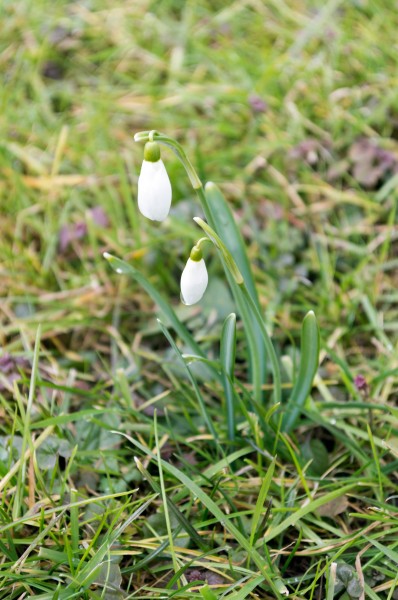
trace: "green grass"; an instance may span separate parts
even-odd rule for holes
[[[396,36],[398,17],[393,3],[379,0],[338,1],[271,0],[199,2],[5,0],[1,3],[0,220],[1,294],[0,421],[0,599],[224,598],[230,600],[289,597],[307,600],[364,598],[392,600],[397,596],[398,470],[397,238],[398,104]],[[274,345],[281,371],[283,407],[289,406],[289,421],[273,403],[275,392],[271,361],[255,353],[256,320],[211,245],[204,250],[211,283],[200,305],[188,308],[179,302],[179,278],[193,244],[203,233],[192,218],[204,214],[181,164],[168,148],[161,151],[174,188],[172,215],[161,225],[145,220],[136,209],[136,186],[144,147],[132,141],[135,133],[151,129],[180,141],[203,182],[213,181],[222,189],[244,242],[248,258],[223,203],[212,205],[211,218],[224,221],[218,232],[239,266]],[[312,309],[321,330],[320,365],[309,396],[300,383],[306,357],[299,356],[302,319]],[[104,251],[130,263],[129,274],[117,275],[103,257]],[[60,231],[81,234],[60,250]],[[107,218],[106,227],[96,217],[99,206]]]

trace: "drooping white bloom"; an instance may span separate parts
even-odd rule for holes
[[[172,192],[170,181],[163,162],[160,158],[157,162],[152,162],[144,160],[142,166],[138,182],[138,204],[140,212],[146,217],[155,221],[164,221],[167,217],[171,206]]]
[[[168,215],[170,209],[172,196],[172,190],[169,178],[163,162],[160,157],[160,152],[159,145],[155,142],[148,142],[145,146],[144,153],[144,157],[138,182],[138,204],[140,212],[146,217],[155,221],[163,221]]]
[[[200,260],[193,260],[189,258],[182,273],[181,280],[181,298],[185,305],[191,305],[200,301],[206,290],[208,282],[208,275],[206,266],[202,257]]]

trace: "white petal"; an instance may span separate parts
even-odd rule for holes
[[[166,170],[162,160],[155,162],[143,161],[138,183],[138,203],[139,209],[144,216],[155,221],[163,221],[168,215],[171,206],[172,192],[170,181]]]
[[[208,282],[208,275],[205,263],[203,259],[199,261],[194,261],[190,258],[189,258],[183,271],[181,278],[181,295],[183,302],[187,305],[191,305],[197,303],[202,297],[206,289]]]

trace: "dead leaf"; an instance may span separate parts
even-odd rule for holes
[[[346,496],[341,496],[341,497],[334,499],[320,507],[317,512],[321,516],[325,516],[333,518],[338,515],[342,513],[347,509],[348,505],[348,500]]]

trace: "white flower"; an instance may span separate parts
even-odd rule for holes
[[[206,266],[202,257],[200,260],[193,260],[189,258],[183,271],[181,278],[181,298],[185,305],[191,305],[200,301],[206,289],[208,282],[208,275]]]
[[[162,221],[166,219],[170,210],[172,195],[172,191],[169,178],[163,162],[160,157],[159,145],[155,142],[148,142],[145,147],[144,153],[144,157],[138,182],[138,204],[140,212],[146,217],[155,221]]]

